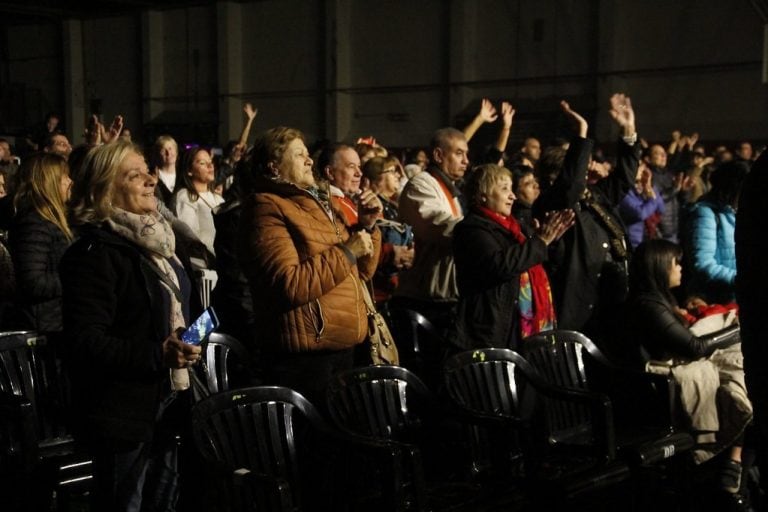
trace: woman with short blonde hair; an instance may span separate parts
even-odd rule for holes
[[[494,164],[485,164],[474,169],[469,175],[466,185],[466,195],[470,203],[470,213],[454,228],[453,239],[457,278],[460,295],[458,309],[459,344],[466,349],[488,347],[518,349],[519,341],[528,336],[557,326],[549,279],[542,265],[547,259],[547,246],[561,236],[572,225],[574,214],[571,210],[554,212],[535,230],[520,224],[512,214],[512,207],[517,198],[512,189],[512,175],[509,170]]]

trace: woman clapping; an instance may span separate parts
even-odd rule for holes
[[[562,235],[573,223],[574,213],[570,210],[553,212],[534,233],[528,233],[511,214],[516,197],[512,190],[511,171],[493,164],[486,164],[474,170],[467,183],[466,194],[471,204],[470,214],[455,227],[453,240],[460,297],[458,309],[459,342],[464,348],[489,347],[516,349],[521,338],[555,327],[555,315],[548,277],[541,263],[547,260],[547,246]]]

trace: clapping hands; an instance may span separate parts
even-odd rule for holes
[[[575,223],[575,212],[571,209],[554,211],[547,212],[544,222],[540,224],[535,221],[536,235],[544,241],[548,245],[557,240]]]

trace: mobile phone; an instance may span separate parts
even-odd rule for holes
[[[181,335],[181,339],[185,344],[198,345],[204,341],[219,325],[218,319],[212,307],[208,307]]]

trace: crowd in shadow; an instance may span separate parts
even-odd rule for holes
[[[31,151],[20,157],[0,138],[0,304],[2,396],[25,395],[10,376],[11,359],[44,346],[61,372],[66,432],[89,460],[88,493],[91,510],[190,510],[228,506],[256,504],[268,510],[370,508],[385,510],[532,509],[551,492],[551,506],[594,507],[598,495],[613,504],[613,484],[645,504],[633,485],[660,492],[671,511],[715,505],[718,510],[761,507],[758,468],[766,441],[765,355],[759,309],[765,277],[760,209],[768,156],[744,141],[736,148],[707,148],[696,134],[673,133],[670,141],[649,144],[638,131],[631,97],[618,92],[607,100],[618,137],[614,144],[596,149],[586,118],[564,100],[557,107],[572,128],[568,137],[545,147],[534,136],[512,137],[516,108],[482,99],[476,115],[465,128],[439,128],[426,148],[387,149],[370,136],[353,143],[309,142],[298,128],[279,126],[263,130],[248,144],[257,109],[245,103],[243,132],[219,154],[206,146],[182,146],[170,135],[162,135],[142,149],[118,115],[107,127],[94,115],[82,143],[73,148],[54,114],[27,142]],[[185,343],[180,335],[208,305],[213,307],[228,342]],[[387,321],[400,352],[396,365],[373,366],[382,347],[370,341],[380,321]],[[490,146],[481,147],[474,136],[485,124],[498,131]],[[232,481],[218,480],[218,464],[242,471]],[[3,454],[10,469],[20,458],[11,448]],[[10,444],[18,435],[18,425],[4,428]]]

